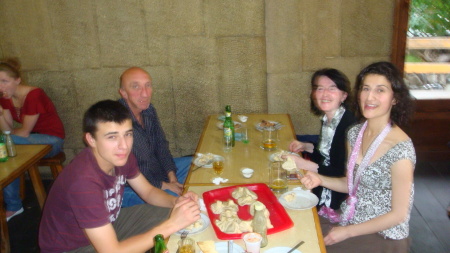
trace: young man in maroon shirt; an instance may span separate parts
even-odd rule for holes
[[[140,172],[135,158],[131,153],[133,141],[133,129],[129,112],[120,102],[109,100],[97,102],[84,114],[83,129],[88,147],[78,154],[57,178],[50,191],[43,213],[39,234],[39,242],[42,252],[143,252],[153,247],[153,237],[157,234],[162,234],[166,237],[196,221],[200,218],[200,213],[197,196],[190,192],[178,198],[174,197],[151,185]],[[126,182],[148,203],[127,208],[121,208],[122,199],[124,186]]]

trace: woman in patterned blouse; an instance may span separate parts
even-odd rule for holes
[[[363,69],[358,76],[355,86],[355,99],[357,106],[357,115],[361,119],[361,123],[351,128],[348,133],[348,142],[349,154],[346,177],[336,178],[326,177],[309,171],[301,182],[310,189],[320,185],[341,192],[349,193],[349,197],[341,204],[340,226],[331,227],[329,223],[322,223],[323,231],[326,235],[324,239],[328,252],[408,252],[410,241],[408,237],[409,233],[409,221],[414,192],[413,175],[416,160],[414,148],[411,140],[399,126],[406,123],[412,111],[412,101],[408,90],[398,69],[392,64],[388,62],[378,62],[370,65]]]

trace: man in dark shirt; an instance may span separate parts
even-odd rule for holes
[[[183,190],[183,185],[193,157],[187,157],[173,158],[169,149],[169,144],[159,121],[156,110],[151,103],[153,89],[152,84],[152,79],[149,73],[141,68],[133,67],[126,70],[120,77],[120,87],[119,92],[122,97],[119,101],[127,107],[132,114],[132,119],[134,134],[134,142],[132,152],[137,158],[140,170],[151,184],[171,194],[176,196],[181,194]],[[126,207],[144,203],[134,192],[130,187],[126,187],[122,207]]]
[[[201,218],[197,195],[191,192],[177,198],[151,185],[139,171],[136,159],[131,152],[133,140],[133,129],[129,112],[123,105],[116,101],[106,100],[97,103],[88,109],[84,117],[83,124],[84,137],[88,146],[73,159],[64,169],[53,184],[45,204],[39,230],[39,243],[41,252],[143,252],[153,247],[153,237],[158,234],[162,234],[165,238]],[[126,208],[120,208],[124,186],[126,181],[148,204]]]

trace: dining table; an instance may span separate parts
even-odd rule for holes
[[[184,192],[191,191],[197,194],[203,200],[203,195],[229,187],[238,187],[242,185],[269,184],[269,167],[275,153],[285,150],[289,150],[289,145],[296,137],[293,125],[289,114],[244,114],[248,117],[246,122],[241,122],[234,115],[236,139],[234,147],[229,151],[224,149],[223,132],[223,115],[211,115],[207,117],[201,136],[196,149],[196,153],[184,184]],[[270,252],[274,249],[286,249],[292,247],[301,241],[305,242],[296,252],[307,253],[326,252],[316,206],[304,209],[295,209],[285,208],[285,212],[293,222],[292,226],[279,232],[268,234],[268,245],[261,249],[261,253]],[[220,177],[227,181],[218,184],[212,180],[217,177],[211,166],[201,167],[197,162],[200,156],[208,153],[224,157],[224,169]],[[229,240],[220,240],[212,224],[216,220],[208,216],[207,211],[202,209],[203,217],[208,217],[209,224],[200,232],[188,235],[197,242],[211,240],[222,245]],[[262,121],[277,123],[278,130],[276,135],[277,147],[273,150],[264,149],[262,143],[263,138],[260,125]],[[176,233],[168,239],[167,244],[170,252],[177,252],[181,233]],[[305,190],[298,179],[288,180],[288,191],[295,190]],[[247,128],[249,143],[239,141],[240,133],[242,128]],[[249,178],[244,177],[240,171],[244,168],[250,168],[254,170],[253,175]],[[233,240],[235,244],[245,250],[245,246],[241,237]],[[272,193],[278,201],[282,193]],[[201,252],[197,245],[196,252]],[[219,253],[226,252],[221,249]],[[288,250],[279,252],[284,253]]]
[[[51,151],[51,145],[16,145],[17,156],[13,157],[9,157],[7,161],[0,163],[0,215],[1,241],[0,252],[10,252],[10,246],[8,228],[6,217],[6,211],[3,202],[4,201],[3,194],[3,189],[17,178],[21,177],[24,173],[28,172],[30,178],[39,204],[42,210],[46,197],[46,193],[40,175],[37,164],[43,157]]]
[[[240,141],[235,141],[235,146],[228,152],[224,151],[223,144],[223,131],[219,126],[223,124],[221,115],[213,115],[209,116],[206,122],[196,150],[196,155],[211,153],[217,155],[223,156],[225,160],[223,174],[220,176],[229,180],[223,185],[231,185],[252,183],[269,182],[269,173],[270,157],[281,150],[289,150],[289,145],[296,137],[293,125],[289,114],[247,114],[248,120],[244,123],[240,122],[236,120],[235,132],[238,137],[241,128],[246,127],[248,131],[249,139],[249,143],[244,143]],[[262,148],[262,132],[255,127],[263,121],[278,122],[280,126],[277,132],[277,149],[269,151]],[[196,185],[210,183],[215,176],[213,172],[210,168],[197,168],[196,164],[192,164],[184,185]],[[244,178],[239,171],[243,168],[252,168],[255,172],[251,178]]]

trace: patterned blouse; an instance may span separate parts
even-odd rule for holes
[[[397,161],[406,159],[411,161],[415,167],[416,159],[415,151],[411,139],[398,143],[377,160],[367,166],[361,177],[359,185],[356,194],[358,200],[355,209],[355,216],[348,222],[351,224],[357,224],[362,223],[387,213],[391,210],[392,189],[391,170],[391,166]],[[379,232],[383,237],[398,240],[407,238],[409,234],[409,224],[410,214],[413,202],[414,190],[414,184],[412,184],[410,195],[409,208],[407,218],[400,224]],[[362,124],[358,124],[349,130],[348,135],[348,139],[352,148],[355,143]],[[346,210],[348,207],[345,201],[341,205],[341,210]],[[358,169],[358,165],[356,163],[354,172],[355,176]]]

